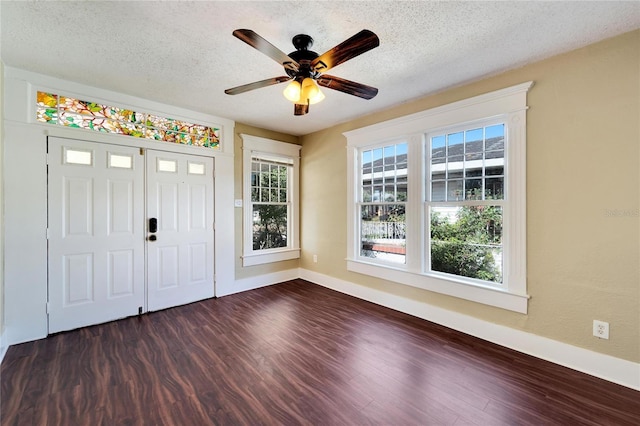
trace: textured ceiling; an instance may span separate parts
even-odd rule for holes
[[[635,29],[640,28],[640,2],[531,2],[331,1],[259,2],[245,1],[223,2],[123,2],[101,1],[67,2],[20,2],[0,1],[1,58],[6,65],[24,69],[227,118],[260,127],[297,135],[306,134],[413,99],[517,67]],[[373,100],[366,100],[323,88],[327,99],[311,107],[308,116],[293,116],[293,105],[281,96],[286,83],[232,96],[224,94],[224,89],[285,74],[281,65],[230,35],[237,28],[252,29],[286,53],[293,51],[291,37],[304,32],[315,40],[312,50],[321,54],[366,27],[378,35],[380,46],[331,70],[329,74],[377,87],[380,93]]]

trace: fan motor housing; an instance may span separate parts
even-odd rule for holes
[[[291,78],[302,77],[310,77],[315,78],[320,74],[311,70],[310,63],[319,56],[315,51],[308,50],[313,44],[313,39],[309,36],[305,34],[299,34],[293,37],[292,42],[296,50],[288,55],[288,56],[300,64],[299,70],[297,71],[292,70],[285,67],[285,71]]]

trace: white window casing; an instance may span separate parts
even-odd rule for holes
[[[347,232],[347,270],[373,276],[391,281],[521,313],[527,313],[528,301],[526,278],[526,128],[527,92],[533,85],[533,81],[521,84],[344,133],[347,139]],[[428,181],[424,161],[428,147],[427,134],[449,128],[467,126],[499,121],[505,124],[505,199],[500,201],[504,209],[502,241],[504,257],[503,277],[501,285],[428,271],[429,241],[428,217],[425,209],[425,186]],[[406,210],[406,264],[399,265],[360,256],[359,214],[359,158],[361,150],[402,141],[408,142],[408,200]]]
[[[299,175],[300,153],[301,146],[245,134],[241,134],[243,142],[243,239],[242,262],[243,266],[250,266],[299,258],[300,254],[299,234]],[[256,157],[276,163],[278,158],[282,158],[282,164],[287,164],[290,169],[287,188],[288,206],[287,235],[287,243],[286,247],[257,250],[253,250],[253,206],[251,194],[251,184],[252,162]]]

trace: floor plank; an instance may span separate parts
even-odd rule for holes
[[[0,370],[0,424],[5,425],[295,425],[628,425],[640,425],[640,393],[590,376],[494,345],[449,329],[300,280],[293,280],[282,284],[60,334],[41,340],[10,347]]]

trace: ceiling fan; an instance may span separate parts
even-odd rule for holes
[[[313,45],[313,39],[305,34],[300,34],[293,37],[292,42],[296,50],[288,55],[281,51],[255,32],[248,29],[238,29],[232,32],[234,36],[273,59],[282,65],[287,75],[254,82],[225,90],[225,94],[234,95],[292,80],[284,91],[284,96],[294,103],[294,115],[303,115],[309,112],[309,105],[321,101],[324,97],[318,85],[366,99],[372,99],[378,92],[377,88],[323,73],[340,64],[372,49],[379,46],[379,38],[372,32],[365,29],[320,55],[308,49]]]

